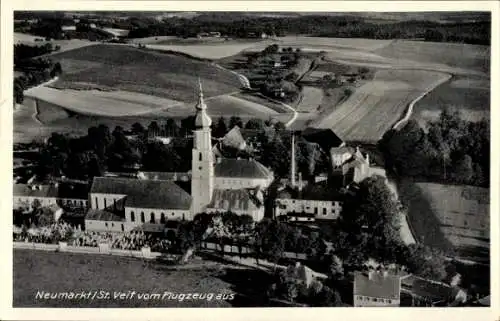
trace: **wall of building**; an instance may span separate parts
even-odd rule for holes
[[[124,210],[124,200],[127,195],[115,194],[110,194],[90,193],[90,208],[95,209],[105,210],[106,208],[114,210],[116,205],[116,210],[120,211]]]
[[[263,189],[267,189],[271,183],[273,179],[272,178],[258,179],[245,178],[223,177],[215,177],[214,182],[214,188],[219,189],[231,189],[254,188],[259,186]]]
[[[81,208],[87,208],[88,204],[88,200],[80,199],[69,199],[66,198],[62,199],[58,199],[58,201],[61,205],[65,206],[69,206]]]
[[[354,307],[396,307],[400,305],[400,300],[398,299],[386,299],[364,296],[358,295],[354,295]]]
[[[85,231],[106,232],[127,232],[131,230],[134,226],[126,222],[120,221],[109,221],[89,220],[85,219]]]
[[[276,199],[278,204],[276,207],[275,214],[276,216],[285,215],[290,212],[314,214],[317,219],[331,219],[333,220],[338,218],[340,214],[342,208],[340,202],[336,201],[305,200],[301,199]]]
[[[149,224],[162,224],[162,213],[166,221],[169,220],[190,220],[192,219],[190,210],[166,209],[137,208],[127,207],[125,209],[125,216],[126,222],[134,223],[134,225],[138,226],[146,223]],[[142,213],[144,217],[144,220],[142,220]]]
[[[13,207],[15,208],[24,207],[28,208],[32,208],[33,203],[37,200],[41,203],[39,204],[44,207],[52,205],[57,204],[57,199],[53,197],[43,197],[21,196],[14,196],[13,199]]]

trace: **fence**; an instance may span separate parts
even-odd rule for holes
[[[245,255],[251,255],[255,252],[250,247],[246,246],[229,245],[224,245],[224,254]],[[305,253],[283,252],[283,258],[302,260],[307,260],[307,254]],[[210,242],[201,242],[201,248],[205,250],[221,251],[221,245],[216,243]]]
[[[140,251],[124,250],[110,248],[109,244],[101,243],[98,247],[78,246],[68,246],[66,242],[61,242],[58,244],[30,243],[26,242],[13,242],[13,247],[16,249],[29,249],[51,251],[67,252],[74,253],[97,254],[103,254],[119,256],[132,257],[150,259],[154,259],[163,255],[158,252],[151,252],[149,248],[142,248]]]

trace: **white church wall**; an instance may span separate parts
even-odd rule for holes
[[[137,225],[146,224],[152,224],[163,225],[162,215],[163,213],[165,223],[168,220],[190,220],[192,219],[190,210],[166,209],[137,208],[129,207],[125,207],[125,217],[127,222],[133,223]]]
[[[108,208],[114,209],[116,202],[116,210],[124,210],[123,203],[123,199],[127,196],[122,194],[110,194],[94,193],[90,193],[90,204],[92,209],[104,210]]]

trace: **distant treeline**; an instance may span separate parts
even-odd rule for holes
[[[200,15],[192,18],[172,17],[159,21],[151,17],[139,16],[126,19],[113,21],[108,18],[91,19],[97,26],[117,28],[130,30],[129,38],[140,38],[154,36],[164,36],[193,37],[202,32],[218,31],[224,36],[241,38],[250,37],[259,37],[263,33],[270,35],[283,36],[289,34],[307,34],[312,36],[365,38],[378,39],[422,39],[427,41],[454,42],[489,45],[491,33],[491,22],[485,20],[470,22],[451,22],[441,23],[429,21],[407,21],[383,23],[374,22],[361,17],[345,16],[321,16],[317,15],[271,17],[251,16],[234,13],[214,12]],[[54,15],[49,18],[43,18],[36,24],[30,27],[30,32],[37,35],[57,39],[69,35],[61,31],[61,26],[74,21],[66,17]],[[19,30],[28,27],[20,21],[16,26]],[[85,20],[81,19],[79,23],[85,25]]]

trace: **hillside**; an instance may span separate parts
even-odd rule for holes
[[[195,89],[198,76],[202,79],[205,93],[207,97],[238,91],[240,86],[237,76],[227,71],[215,67],[207,62],[201,61],[178,55],[155,52],[127,46],[107,45],[99,44],[52,55],[52,59],[61,63],[64,72],[60,79],[51,86],[60,89],[85,89],[122,90],[147,94],[180,101],[195,101],[197,93]]]

